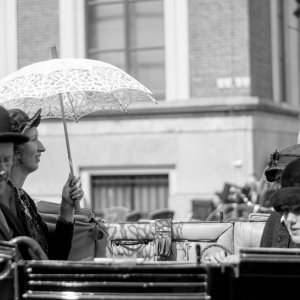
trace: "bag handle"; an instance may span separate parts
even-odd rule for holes
[[[216,243],[211,243],[213,244],[210,244],[203,248],[200,253],[200,257],[199,259],[201,262],[202,257],[206,250],[212,247],[222,248],[220,249],[222,249],[230,255],[233,255],[233,253],[226,247],[220,244]]]
[[[117,247],[121,246],[127,250],[130,251],[137,251],[141,249],[143,245],[146,245],[150,242],[147,240],[131,240],[133,241],[127,240],[114,240],[110,242]],[[139,246],[135,248],[133,248],[129,247],[132,246]]]
[[[111,241],[117,246],[120,246],[118,245],[124,246],[141,245],[146,245],[150,242],[147,240],[140,240],[142,241],[136,240],[126,240],[128,241],[124,240],[113,240],[115,241]]]

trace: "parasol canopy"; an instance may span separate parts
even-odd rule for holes
[[[41,118],[62,118],[62,113],[59,94],[63,95],[62,96],[65,114],[65,118],[77,121],[82,117],[90,113],[100,110],[121,110],[126,112],[129,105],[134,102],[139,101],[155,101],[150,90],[128,74],[115,66],[101,61],[86,59],[64,58],[66,59],[53,59],[32,64],[27,66],[0,80],[0,104],[9,109],[18,107],[30,115],[34,114],[40,107],[42,110]]]

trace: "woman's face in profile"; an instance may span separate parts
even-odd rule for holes
[[[294,243],[299,244],[300,244],[300,205],[286,205],[282,208],[284,219],[284,223]]]
[[[31,127],[26,134],[29,138],[28,142],[24,144],[24,146],[21,161],[22,159],[22,165],[27,171],[29,173],[33,172],[38,169],[38,165],[40,161],[41,153],[45,151],[45,148],[38,138],[38,131],[36,127]]]

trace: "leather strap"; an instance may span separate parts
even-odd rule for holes
[[[157,258],[157,260],[167,260],[167,259],[172,253],[172,219],[156,219],[155,222],[155,254]]]

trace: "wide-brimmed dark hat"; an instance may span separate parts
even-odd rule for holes
[[[4,108],[5,107],[0,106],[0,143],[8,143],[21,144],[27,142],[29,139],[26,135],[19,133],[13,131],[12,128],[10,119],[8,111]]]
[[[279,153],[277,150],[273,153],[271,155],[270,162],[269,160],[268,166],[265,171],[265,175],[268,181],[271,182],[275,181],[277,173],[282,171],[287,165],[287,164],[296,159],[300,157],[300,144],[296,144],[281,150]]]
[[[19,109],[12,109],[8,110],[8,111],[11,122],[13,132],[19,132],[23,134],[27,133],[28,130],[33,127],[37,127],[40,123],[41,117],[41,109],[40,109],[36,112],[32,118],[28,118],[30,117],[23,111]]]
[[[281,188],[277,190],[273,193],[271,198],[272,204],[276,211],[280,211],[282,206],[287,205],[300,205],[300,158],[296,158],[287,165],[282,172],[281,179]]]
[[[281,212],[283,207],[286,206],[300,205],[300,187],[289,187],[287,188],[282,188],[277,190],[273,193],[271,198],[272,204],[272,205],[276,211]]]

